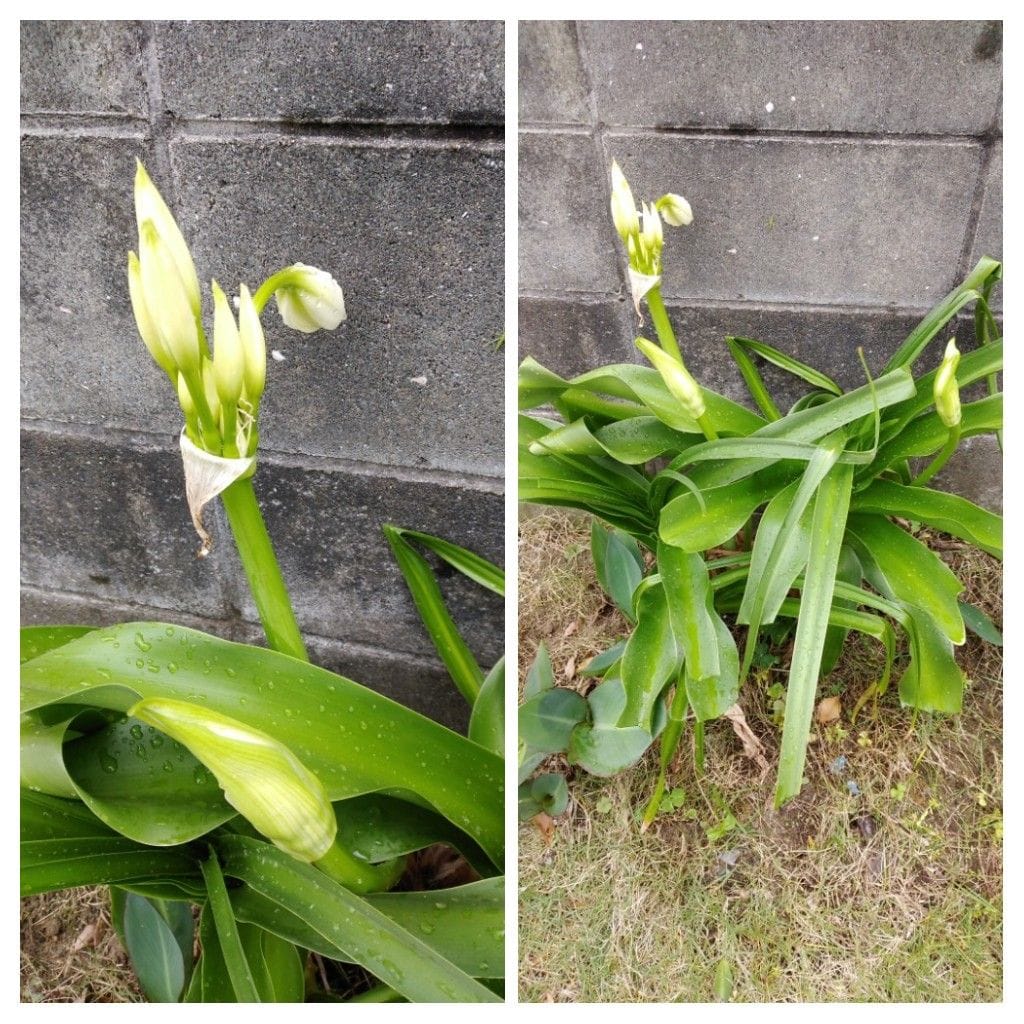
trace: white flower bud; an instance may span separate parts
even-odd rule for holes
[[[245,360],[238,328],[227,298],[217,282],[213,280],[211,287],[214,299],[214,343],[213,376],[219,398],[224,404],[237,404],[242,392]]]
[[[239,320],[239,336],[244,355],[244,384],[246,397],[255,409],[264,390],[266,378],[266,345],[261,323],[250,293],[246,285],[242,284],[240,290],[238,314]]]
[[[934,381],[933,394],[937,413],[945,426],[951,428],[960,425],[962,414],[958,383],[956,377],[956,372],[960,359],[960,354],[956,346],[955,337],[949,341]]]
[[[317,268],[297,263],[284,272],[287,276],[274,293],[283,321],[287,326],[304,333],[312,333],[320,329],[333,330],[347,317],[342,289],[330,274]]]
[[[663,196],[657,201],[656,206],[665,222],[674,227],[688,226],[692,223],[693,217],[692,210],[687,200],[680,195],[671,193]]]
[[[137,255],[133,252],[128,253],[128,273],[129,289],[132,307],[139,333],[148,350],[156,362],[173,381],[178,377],[177,367],[172,357],[165,347],[159,333],[146,305],[141,276],[141,269]]]
[[[631,237],[637,235],[640,229],[639,219],[637,209],[630,187],[617,162],[613,161],[611,171],[612,186],[611,191],[611,212],[614,225],[621,239],[625,242]]]

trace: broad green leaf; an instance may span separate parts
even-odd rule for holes
[[[717,637],[719,670],[716,675],[698,680],[691,677],[684,662],[684,683],[688,703],[693,709],[697,722],[703,722],[718,718],[737,701],[739,693],[739,656],[735,641],[727,625],[717,613],[713,613],[712,620]]]
[[[598,580],[604,590],[630,622],[635,621],[633,615],[633,594],[642,577],[643,560],[635,540],[619,531],[606,529],[593,520],[591,526],[591,547]]]
[[[473,707],[470,719],[468,734],[471,740],[500,757],[504,755],[504,701],[505,663],[503,655],[485,678]]]
[[[659,695],[678,667],[680,656],[677,647],[664,586],[654,582],[638,598],[637,626],[627,641],[621,664],[621,680],[626,698],[618,724],[622,727],[637,727],[646,732],[651,732],[653,709]],[[592,712],[594,708],[594,695],[603,687],[599,687],[589,696]]]
[[[873,587],[888,598],[919,606],[926,610],[954,645],[962,644],[965,639],[964,623],[958,606],[957,597],[963,590],[963,584],[942,560],[918,540],[883,516],[854,514],[849,517],[847,531],[860,543],[859,554],[865,575]]]
[[[554,687],[555,683],[553,670],[547,649],[543,641],[540,642],[534,659],[528,671],[525,683],[524,694],[527,699],[536,696],[543,691]]]
[[[749,359],[748,353],[752,352],[777,367],[819,389],[837,396],[842,394],[842,389],[830,377],[795,358],[786,354],[771,346],[753,339],[738,337],[727,337],[726,341],[742,372],[744,371],[744,364],[740,357],[741,354]],[[754,365],[750,361],[749,366],[756,372]],[[748,374],[744,372],[745,379]]]
[[[821,677],[825,676],[832,672],[842,652],[849,630],[830,621],[822,654]],[[836,576],[837,582],[841,581],[855,587],[859,587],[863,579],[863,568],[849,543],[844,543],[840,553],[840,558]],[[834,597],[832,609],[851,608],[855,606]]]
[[[177,1002],[182,995],[187,975],[187,966],[179,943],[170,925],[150,901],[133,893],[128,893],[125,899],[122,922],[126,947],[141,988],[150,1002]]]
[[[660,541],[657,552],[657,562],[667,605],[676,650],[680,652],[685,663],[687,675],[696,682],[718,676],[720,672],[718,637],[708,571],[700,554],[689,554]]]
[[[652,741],[652,734],[644,728],[619,725],[626,707],[626,693],[621,679],[610,677],[597,686],[588,697],[592,722],[581,723],[573,732],[568,751],[568,762],[581,765],[589,773],[600,776],[611,776],[636,763]]]
[[[92,631],[94,627],[80,626],[37,626],[33,627],[22,627],[20,631],[20,660],[22,664],[48,651],[59,647]]]
[[[620,661],[627,641],[621,640],[606,650],[597,654],[592,658],[579,670],[578,674],[585,677],[602,676]]]
[[[1002,517],[986,510],[961,497],[921,487],[914,487],[878,480],[865,489],[855,493],[851,502],[851,511],[860,513],[869,512],[898,517],[922,523],[956,536],[993,555],[1002,558]]]
[[[239,879],[266,898],[290,910],[299,906],[306,925],[329,942],[344,948],[349,956],[385,983],[411,1000],[429,1002],[497,1002],[495,995],[428,945],[420,936],[404,928],[369,902],[339,885],[313,867],[294,860],[276,848],[241,836],[223,835],[214,840],[226,874]],[[438,893],[430,893],[430,899],[439,900]]]
[[[500,978],[504,976],[504,879],[495,878],[443,890],[372,894],[364,898],[367,903],[429,945],[440,955],[466,973],[479,978]],[[353,956],[335,939],[323,935],[304,921],[301,907],[294,913],[248,886],[229,890],[237,920],[255,924],[295,944],[336,960],[353,963]]]
[[[298,1003],[304,1001],[305,987],[303,964],[295,945],[266,930],[250,924],[240,924],[239,931],[245,956],[251,967],[260,1002]]]
[[[519,366],[518,376],[519,408],[524,410],[550,404],[569,386],[568,382],[543,366],[532,357],[527,356]]]
[[[457,687],[471,706],[475,701],[483,681],[483,673],[461,636],[448,610],[433,571],[425,559],[404,539],[402,530],[386,524],[382,528],[401,570],[428,634]]]
[[[775,803],[779,807],[800,792],[819,671],[852,487],[853,466],[838,464],[833,466],[819,486],[814,506],[808,562],[801,598],[802,609],[797,625],[792,662],[788,680]]]
[[[203,702],[203,706],[272,732],[322,781],[332,801],[385,790],[402,792],[436,810],[478,842],[496,864],[501,862],[503,843],[502,761],[467,739],[370,690],[340,676],[273,651],[228,642],[186,628],[157,623],[130,623],[96,631],[27,663],[23,669],[22,709],[57,717],[83,703],[124,713],[143,697],[162,697]],[[90,739],[92,758],[83,757],[71,773],[82,797],[96,814],[125,834],[146,842],[168,845],[192,839],[235,815],[232,809],[212,791],[210,781],[184,777],[174,766],[188,764],[184,751],[165,745],[172,772],[162,770],[163,760],[137,754],[138,745],[154,746],[144,729],[139,740],[131,733],[134,723],[122,722],[109,728],[118,731],[126,751],[112,764],[102,744],[104,733],[68,744],[66,750]],[[93,798],[86,787],[130,778],[141,787],[146,776],[157,794],[165,784],[167,800],[141,799],[123,785],[105,790],[103,798]],[[197,805],[179,813],[189,791]],[[423,763],[428,757],[435,768],[425,773]],[[171,814],[171,798],[183,796]]]
[[[969,630],[982,639],[995,646],[1002,646],[1002,635],[985,613],[975,606],[966,602],[959,602],[959,607],[964,623]]]
[[[529,784],[530,796],[533,803],[537,808],[536,813],[543,811],[552,816],[562,815],[568,805],[569,796],[568,789],[564,776],[559,773],[545,773],[532,780]]]
[[[907,631],[911,641],[911,660],[898,685],[902,704],[925,711],[955,714],[961,711],[965,681],[963,673],[955,661],[953,645],[930,614],[918,606],[901,601],[896,601],[913,622],[913,629]]]
[[[565,688],[556,687],[542,692],[519,706],[518,727],[520,739],[535,750],[550,753],[567,750],[570,735],[575,727],[587,717],[587,701],[576,692]]]
[[[236,1002],[234,992],[220,946],[210,907],[206,903],[201,913],[199,929],[200,943],[202,952],[192,976],[184,1001],[205,1003]]]

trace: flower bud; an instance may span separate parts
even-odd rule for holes
[[[687,200],[678,194],[669,193],[661,197],[655,204],[665,222],[674,227],[688,226],[692,223],[693,217],[692,210]]]
[[[197,324],[192,312],[186,292],[169,250],[152,221],[146,220],[140,227],[140,276],[145,306],[165,348],[180,371],[188,375],[196,373],[199,369],[200,347]]]
[[[283,321],[287,326],[304,333],[312,333],[319,329],[333,330],[346,318],[346,314],[342,289],[330,274],[317,268],[297,263],[284,272],[284,282],[274,293]]]
[[[201,299],[199,283],[193,260],[183,236],[172,214],[150,178],[141,162],[137,161],[134,193],[136,216],[140,231],[140,247],[142,225],[147,221],[152,222],[156,231],[167,247],[182,282],[193,316],[198,319],[201,314]]]
[[[164,345],[157,328],[151,317],[145,301],[141,276],[141,269],[137,255],[133,252],[128,253],[128,274],[129,288],[132,307],[139,333],[148,350],[156,362],[174,382],[178,376],[176,364]]]
[[[243,348],[233,312],[224,293],[214,280],[211,287],[214,299],[214,344],[213,375],[217,393],[222,403],[236,405],[242,392],[245,360]]]
[[[214,774],[228,802],[271,842],[298,860],[311,863],[321,859],[333,845],[337,829],[335,813],[320,780],[302,764],[287,746],[265,733],[232,718],[188,702],[159,698],[146,698],[130,709],[129,714],[183,744]]]
[[[656,207],[645,203],[643,207],[643,228],[641,237],[649,258],[652,262],[657,260],[663,247],[663,233],[661,220]]]
[[[680,362],[646,339],[637,337],[635,344],[651,363],[658,372],[670,393],[679,401],[685,412],[696,421],[705,414],[705,405],[701,389],[699,385]]]
[[[961,421],[961,407],[958,383],[956,377],[956,370],[960,360],[960,354],[956,346],[955,337],[948,344],[934,380],[933,393],[936,410],[943,424],[948,428],[957,427]]]
[[[238,318],[240,343],[244,354],[244,385],[246,397],[253,406],[253,414],[265,387],[266,373],[266,345],[260,319],[249,291],[243,283],[240,287]]]
[[[611,212],[614,225],[621,239],[625,242],[632,236],[638,234],[640,227],[637,209],[630,187],[617,162],[613,161],[611,171],[612,186],[611,191]]]

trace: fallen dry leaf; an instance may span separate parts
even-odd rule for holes
[[[815,720],[821,725],[826,725],[839,720],[841,716],[842,707],[840,698],[837,696],[830,696],[821,700],[817,706],[815,714]]]
[[[576,672],[576,656],[572,655],[564,667],[564,675],[567,680],[571,680],[574,676]]]
[[[548,846],[552,841],[555,828],[555,823],[553,818],[545,812],[541,812],[533,818],[533,822],[540,832],[544,839]]]
[[[99,930],[98,922],[92,922],[84,927],[77,936],[72,945],[72,951],[77,952],[89,946],[94,945],[98,936]]]
[[[577,631],[579,624],[579,620],[573,620],[564,630],[562,634],[563,638],[569,638]]]
[[[723,714],[731,723],[735,733],[742,743],[744,751],[747,757],[755,761],[764,772],[768,772],[769,766],[764,754],[765,747],[751,730],[747,722],[743,711],[739,704],[734,704]]]

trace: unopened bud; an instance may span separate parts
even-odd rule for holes
[[[693,217],[692,210],[687,200],[680,195],[671,193],[663,196],[656,202],[656,206],[665,222],[674,227],[688,226],[692,223]]]
[[[214,299],[214,343],[213,376],[219,398],[224,404],[237,404],[242,391],[244,375],[244,354],[238,328],[227,298],[217,282],[213,280],[211,287]]]
[[[948,342],[941,364],[934,379],[933,394],[937,413],[945,426],[951,428],[959,425],[961,421],[961,406],[958,383],[956,377],[956,370],[960,360],[960,354],[956,346],[955,337]]]
[[[198,278],[189,249],[174,218],[141,162],[137,161],[134,193],[136,217],[141,236],[142,225],[147,221],[153,224],[157,233],[168,248],[184,288],[194,317],[199,318],[201,314],[201,298]]]
[[[178,375],[176,364],[164,345],[159,332],[147,308],[142,284],[140,263],[135,252],[128,252],[128,276],[130,297],[133,311],[139,333],[148,350],[156,362],[174,382]]]
[[[311,863],[321,859],[333,845],[337,829],[335,814],[322,783],[285,745],[269,735],[232,718],[188,702],[159,698],[146,698],[130,709],[129,714],[181,743],[214,774],[228,802],[271,842],[298,860]]]
[[[617,162],[613,161],[611,171],[612,186],[611,191],[611,212],[614,225],[621,239],[625,242],[631,237],[637,235],[640,229],[638,211],[630,187]]]
[[[644,338],[637,338],[635,344],[658,372],[670,393],[679,401],[685,412],[696,421],[705,414],[705,404],[700,386],[681,363],[656,345]]]
[[[346,314],[342,289],[330,274],[317,268],[298,263],[287,269],[284,281],[274,293],[281,316],[286,325],[304,333],[312,333],[320,329],[333,330],[346,318]]]
[[[140,277],[145,306],[165,349],[180,371],[189,376],[199,370],[200,346],[197,325],[182,281],[169,250],[152,221],[144,221],[140,228]]]
[[[253,407],[253,414],[265,387],[266,375],[266,345],[260,319],[249,291],[243,283],[240,288],[238,316],[239,322],[239,337],[244,356],[244,385],[246,397]]]

